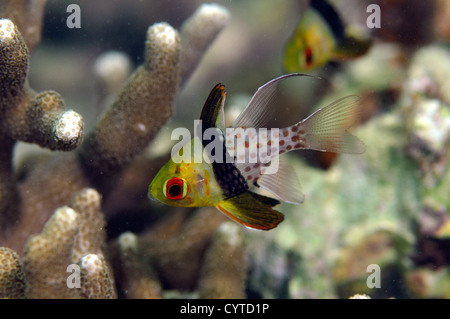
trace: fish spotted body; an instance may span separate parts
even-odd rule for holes
[[[235,221],[249,228],[263,230],[274,229],[284,218],[282,214],[272,208],[281,201],[298,204],[303,202],[304,196],[301,191],[299,182],[288,162],[279,156],[286,152],[299,149],[309,149],[342,153],[364,153],[364,143],[346,131],[357,121],[359,113],[358,97],[353,95],[342,98],[315,112],[305,119],[289,127],[278,129],[261,129],[271,117],[275,109],[274,96],[279,83],[286,78],[308,75],[300,74],[288,74],[270,81],[258,89],[248,105],[233,124],[234,132],[225,128],[223,110],[225,98],[225,90],[223,85],[219,84],[214,87],[207,100],[201,114],[202,125],[201,132],[185,145],[189,149],[194,148],[194,143],[200,143],[204,152],[208,147],[208,142],[202,138],[204,132],[212,128],[217,129],[221,148],[215,149],[215,155],[220,155],[227,161],[206,161],[198,163],[191,161],[175,161],[173,156],[160,170],[151,183],[149,189],[149,197],[173,206],[194,207],[213,206]],[[254,193],[253,189],[259,187],[270,191],[277,199]],[[236,138],[243,146],[239,151],[234,142]],[[275,171],[271,170],[273,163],[277,163]]]

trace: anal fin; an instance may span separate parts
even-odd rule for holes
[[[217,207],[218,209],[230,218],[239,223],[249,228],[260,230],[269,230],[275,227],[284,220],[284,216],[280,212],[276,211],[271,208],[275,203],[275,201],[269,201],[264,198],[265,203],[259,200],[259,196],[264,197],[266,196],[259,195],[255,196],[249,192],[245,192],[241,194],[221,201]]]

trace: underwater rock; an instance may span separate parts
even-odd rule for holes
[[[450,71],[450,51],[444,46],[433,45],[423,48],[417,52],[412,61],[408,72],[408,76],[402,98],[402,111],[405,117],[405,121],[409,139],[407,149],[409,154],[418,164],[421,176],[420,190],[423,198],[422,221],[428,221],[428,225],[420,223],[424,235],[436,235],[450,217],[450,199],[448,192],[450,182],[450,89],[450,81],[448,75]],[[434,226],[430,226],[430,222],[434,219]]]

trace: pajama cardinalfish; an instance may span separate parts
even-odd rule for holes
[[[283,62],[286,72],[303,72],[310,71],[323,65],[331,61],[341,61],[357,57],[366,53],[371,45],[371,40],[367,38],[351,34],[350,28],[344,26],[344,24],[333,6],[326,0],[311,0],[310,5],[305,11],[296,29],[291,37],[288,41],[285,50]]]
[[[298,204],[303,203],[304,197],[301,191],[299,181],[289,163],[280,155],[291,150],[304,149],[358,154],[364,152],[366,146],[358,139],[346,131],[357,122],[360,111],[358,96],[352,95],[341,98],[318,110],[305,119],[291,126],[279,129],[258,130],[257,136],[249,134],[245,136],[245,152],[235,152],[234,139],[244,138],[238,133],[230,138],[229,130],[225,128],[223,109],[226,95],[224,85],[218,84],[213,89],[207,99],[201,113],[202,131],[186,144],[191,148],[198,138],[203,151],[210,141],[199,138],[208,128],[218,129],[223,155],[226,161],[179,162],[174,160],[174,156],[161,168],[149,186],[148,196],[171,206],[192,207],[214,206],[231,219],[251,229],[270,230],[284,220],[284,215],[272,208],[281,201]],[[234,122],[232,128],[263,128],[273,116],[276,109],[275,96],[279,83],[288,78],[308,75],[300,74],[286,74],[270,81],[258,89],[247,106]],[[256,150],[264,149],[265,160],[255,155],[250,147],[250,141],[257,139]],[[268,191],[276,198],[264,196],[253,192],[258,186]],[[278,164],[277,169],[271,172],[263,170],[269,168],[275,160]]]

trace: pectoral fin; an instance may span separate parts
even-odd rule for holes
[[[360,39],[356,37],[352,36],[347,36],[339,41],[339,42],[333,53],[333,59],[340,60],[345,60],[354,58],[359,57],[367,53],[370,48],[372,44],[371,39]]]
[[[276,211],[271,208],[275,202],[267,200],[265,203],[258,200],[261,195],[255,196],[248,192],[246,192],[239,195],[219,202],[218,209],[230,218],[243,225],[249,228],[261,230],[269,230],[275,227],[284,220],[284,216],[280,212]]]

